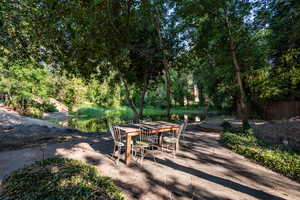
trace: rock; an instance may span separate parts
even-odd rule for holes
[[[74,129],[62,127],[59,127],[49,122],[37,119],[33,119],[28,117],[24,117],[17,114],[9,111],[3,108],[0,108],[0,151],[18,149],[28,146],[37,145],[42,143],[67,141],[80,136],[85,136],[86,134]]]
[[[300,150],[300,121],[296,120],[294,121],[287,121],[283,122],[281,121],[269,123],[265,123],[256,127],[255,128],[255,134],[260,138],[264,140],[269,143],[281,146],[286,149]]]
[[[59,112],[63,112],[67,113],[68,111],[68,107],[63,104],[55,99],[54,98],[50,98],[49,101],[50,103],[54,105]]]
[[[0,150],[15,149],[19,148],[26,145],[34,145],[46,142],[51,142],[56,141],[56,142],[69,140],[83,135],[80,131],[68,128],[52,127],[45,126],[41,125],[17,125],[15,128],[0,134]]]

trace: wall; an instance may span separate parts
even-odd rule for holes
[[[263,110],[262,117],[264,120],[275,120],[288,119],[293,117],[300,116],[300,102],[298,101],[293,101],[285,102],[281,101],[283,102],[277,102],[269,104],[264,106]]]
[[[257,125],[255,128],[255,133],[258,137],[267,142],[272,144],[279,145],[284,148],[287,149],[292,149],[298,151],[300,151],[300,120],[296,120],[292,121],[284,121],[272,122],[262,123],[261,125]]]

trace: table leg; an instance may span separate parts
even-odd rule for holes
[[[161,132],[157,135],[159,136],[159,142],[158,140],[160,147],[162,144],[162,142],[163,136]]]
[[[179,151],[179,144],[180,136],[177,140],[175,150],[176,148],[176,152]],[[176,130],[177,134],[176,135],[180,134],[179,133],[179,129]]]
[[[131,157],[131,136],[127,135],[126,138],[126,147],[125,152],[126,150],[125,155],[125,163],[128,165],[130,163]]]

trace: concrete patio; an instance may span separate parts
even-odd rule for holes
[[[114,160],[111,156],[112,146],[112,139],[108,133],[104,133],[96,137],[90,137],[78,139],[69,142],[53,144],[49,144],[45,153],[45,157],[59,156],[82,160],[97,167],[103,175],[112,177],[119,186],[127,199],[143,199],[147,200],[176,199],[180,200],[191,199],[262,199],[270,200],[273,199],[288,199],[293,200],[300,199],[300,184],[272,171],[265,168],[223,147],[218,141],[219,137],[219,133],[212,133],[202,132],[195,130],[188,130],[185,137],[181,143],[181,149],[176,158],[171,155],[165,154],[159,154],[156,163],[151,158],[144,160],[142,167],[134,161],[129,167],[122,162],[116,167]],[[34,147],[25,149],[0,153],[0,181],[11,172],[42,158],[42,153],[38,147]]]

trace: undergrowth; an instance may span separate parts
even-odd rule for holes
[[[6,197],[0,195],[0,199],[25,200],[50,200],[54,199],[67,200],[71,199],[74,200],[124,200],[121,193],[117,187],[109,177],[100,176],[96,168],[80,161],[63,158],[51,158],[44,161],[38,161],[30,166],[16,171],[3,181],[2,185],[3,187],[3,193]]]
[[[247,130],[245,133],[241,133],[239,128],[234,128],[225,124],[224,131],[221,136],[221,142],[231,149],[235,152],[245,156],[246,157],[252,159],[261,164],[271,169],[295,180],[300,181],[300,156],[297,152],[287,151],[283,150],[273,145],[267,143],[256,137],[252,129]]]

